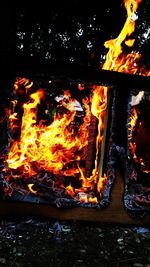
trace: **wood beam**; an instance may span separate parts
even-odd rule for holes
[[[121,91],[124,88],[133,89],[137,89],[150,91],[150,76],[135,75],[124,73],[120,73],[115,71],[105,70],[100,69],[93,67],[80,66],[72,64],[68,65],[56,64],[52,65],[44,64],[39,64],[35,62],[21,62],[12,64],[11,65],[12,71],[14,75],[22,75],[33,78],[33,77],[37,78],[39,77],[43,78],[47,78],[57,80],[62,80],[70,82],[82,83],[97,84],[114,87],[119,87]]]

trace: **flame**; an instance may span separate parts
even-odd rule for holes
[[[135,22],[138,17],[137,17],[136,13],[139,3],[143,0],[124,0],[125,7],[127,11],[127,18],[123,27],[118,37],[105,42],[105,47],[109,49],[108,54],[107,52],[106,60],[103,66],[103,69],[133,74],[137,74],[145,76],[149,76],[150,75],[150,71],[145,68],[139,64],[141,56],[139,52],[132,50],[131,53],[127,54],[122,51],[125,46],[132,47],[135,41],[134,39],[130,38],[135,29]],[[138,115],[136,109],[132,107],[132,112],[129,124],[129,137],[128,135],[130,149],[132,152],[133,159],[137,162],[144,166],[144,163],[142,159],[137,159],[136,152],[135,154],[136,148],[136,143],[132,140],[133,132],[135,128],[138,119]],[[140,95],[141,97],[142,95],[142,91]]]
[[[98,202],[97,197],[95,197],[83,192],[80,192],[78,195],[79,199],[81,203],[85,203],[89,202],[95,204],[99,203]]]
[[[132,107],[131,112],[130,118],[130,122],[128,123],[129,127],[128,125],[129,132],[128,136],[129,144],[129,148],[132,153],[132,156],[135,162],[141,165],[141,167],[144,167],[144,168],[141,168],[142,172],[149,173],[150,171],[145,169],[145,165],[144,160],[142,158],[138,158],[137,155],[136,150],[137,146],[135,141],[134,143],[134,138],[133,134],[135,129],[136,129],[138,118],[138,112],[136,108],[137,107]]]
[[[31,193],[36,194],[37,192],[35,189],[34,191],[32,187],[35,185],[33,184],[28,184],[28,187]]]
[[[16,169],[22,167],[23,171],[30,176],[34,175],[40,170],[44,169],[51,172],[55,174],[61,174],[61,172],[70,161],[80,161],[80,155],[76,153],[86,146],[87,142],[87,137],[88,133],[86,129],[89,123],[89,105],[87,104],[87,100],[82,101],[86,110],[86,114],[84,118],[84,122],[81,126],[78,135],[75,135],[72,127],[69,127],[75,116],[75,111],[65,114],[61,117],[55,115],[54,121],[50,125],[46,126],[42,124],[37,125],[37,106],[40,102],[43,96],[43,90],[39,90],[35,93],[30,95],[30,101],[24,104],[24,113],[22,119],[21,132],[21,136],[19,141],[14,142],[9,153],[8,158],[8,164],[11,169]],[[79,171],[75,168],[71,170],[65,169],[63,172],[64,176],[73,175]],[[37,166],[38,171],[35,170],[34,165],[35,161]]]
[[[25,88],[25,93],[27,93],[33,85],[33,81],[32,83],[29,79],[18,77],[17,78],[14,84],[14,94],[18,93],[18,91],[21,93],[23,93],[23,88]]]
[[[101,194],[103,191],[104,186],[107,184],[107,177],[105,173],[104,176],[105,177],[101,177],[98,182],[97,187],[98,192]]]
[[[142,68],[140,73],[139,72],[139,67],[136,63],[135,65],[136,60],[140,58],[140,54],[134,51],[133,51],[129,54],[127,54],[123,53],[123,49],[125,45],[132,47],[134,43],[134,39],[129,38],[134,31],[135,29],[135,17],[137,9],[139,4],[142,0],[125,0],[124,3],[127,13],[127,17],[124,25],[120,33],[117,38],[108,40],[104,44],[105,47],[109,49],[107,55],[106,54],[106,59],[102,67],[103,69],[107,70],[111,70],[128,73],[133,74],[137,74],[135,73],[142,74],[143,74],[143,69],[144,69],[144,74],[144,75],[148,75],[148,71],[147,73],[144,68]],[[105,173],[104,176],[99,178],[97,181],[97,189],[100,194],[105,184],[107,184],[107,177]],[[106,87],[102,87],[104,88],[105,95],[107,94],[108,88]],[[99,117],[99,125],[101,128],[101,120]],[[99,134],[97,139],[101,139],[101,134],[100,136]],[[96,101],[94,101],[94,105],[97,105]],[[100,140],[96,143],[102,142],[102,140]],[[96,169],[98,169],[97,167],[96,165]],[[97,147],[99,147],[98,144]],[[98,156],[98,151],[97,154]]]
[[[63,95],[56,98],[58,105],[63,106],[66,110],[65,114],[55,114],[53,121],[47,124],[42,121],[38,122],[38,108],[44,98],[44,90],[40,89],[36,92],[31,94],[30,92],[33,86],[33,82],[24,78],[17,78],[14,87],[14,94],[30,94],[30,99],[23,104],[23,113],[21,127],[21,132],[19,140],[14,140],[10,147],[7,161],[8,167],[13,170],[19,169],[28,177],[35,176],[41,171],[53,173],[54,177],[56,175],[62,179],[61,188],[65,188],[65,192],[71,197],[80,200],[80,202],[90,202],[94,204],[98,203],[98,198],[93,192],[98,191],[100,196],[102,195],[104,186],[107,184],[107,176],[105,173],[101,178],[99,167],[100,150],[103,140],[105,124],[107,105],[108,88],[103,86],[93,86],[93,92],[90,97],[82,100],[82,106],[73,98],[68,90],[65,90]],[[129,38],[135,29],[135,19],[136,11],[141,0],[125,0],[124,2],[127,13],[127,18],[123,27],[117,38],[105,42],[105,47],[109,49],[106,56],[106,60],[102,67],[104,70],[112,70],[136,74],[149,75],[143,68],[138,66],[135,62],[140,58],[140,54],[134,51],[129,54],[122,53],[125,46],[133,47],[134,39]],[[86,177],[81,163],[82,151],[87,148],[88,140],[88,129],[90,122],[90,118],[93,114],[98,120],[98,132],[96,142],[96,149],[95,164],[91,177]],[[76,132],[73,126],[76,115],[76,110],[84,109],[85,115],[83,121]],[[81,187],[74,188],[71,181],[69,185],[64,186],[62,177],[76,177],[81,183]],[[13,108],[13,113],[10,114],[9,119],[12,130],[13,124],[18,122],[18,115]],[[32,188],[34,184],[28,184],[30,192],[37,193]],[[78,84],[78,90],[84,90],[84,85]],[[130,125],[132,131],[136,121],[135,118]]]
[[[133,74],[136,74],[148,76],[150,75],[150,71],[145,69],[144,67],[139,65],[138,63],[141,57],[140,53],[133,50],[132,49],[131,53],[127,54],[123,51],[124,46],[126,45],[130,47],[132,47],[134,43],[135,39],[129,39],[129,38],[135,30],[136,12],[139,4],[142,0],[125,0],[124,2],[127,12],[127,18],[123,27],[120,33],[117,38],[108,40],[104,43],[105,47],[109,49],[108,54],[107,52],[106,60],[103,66],[103,69]]]
[[[82,106],[86,112],[83,121],[76,134],[72,125],[76,114],[76,101],[71,96],[70,92],[67,90],[64,91],[64,95],[58,98],[59,101],[59,105],[64,107],[69,111],[62,115],[55,114],[53,122],[46,126],[42,120],[37,125],[37,117],[38,107],[44,97],[44,90],[40,89],[36,92],[30,95],[29,101],[23,104],[23,114],[22,118],[20,139],[13,142],[10,148],[7,161],[9,168],[14,170],[20,168],[25,175],[29,177],[37,175],[42,170],[47,171],[59,176],[75,176],[77,173],[81,182],[81,188],[77,189],[73,188],[71,184],[65,187],[66,193],[72,197],[76,198],[76,195],[80,192],[85,192],[94,188],[98,175],[97,169],[98,155],[96,157],[95,164],[95,168],[91,177],[85,177],[84,170],[80,165],[81,154],[84,147],[86,147],[88,143],[88,127],[90,123],[90,119],[91,113],[99,119],[99,132],[97,138],[97,146],[100,146],[102,139],[107,100],[107,88],[100,86],[94,86],[93,95],[88,98],[82,100]],[[82,202],[87,200],[93,203],[97,203],[97,198],[85,193],[86,196],[83,201],[83,194],[80,198]],[[14,121],[17,117],[18,114],[15,112],[9,115],[10,122]],[[32,188],[32,184],[27,186],[32,193],[36,193]],[[19,83],[17,78],[17,88],[20,93]],[[21,88],[23,84],[23,79],[20,79],[21,83]],[[26,87],[26,80],[24,80],[25,84]]]
[[[138,114],[136,108],[132,108],[130,118],[130,122],[128,124],[129,133],[128,136],[129,144],[133,154],[133,158],[136,159],[135,151],[136,147],[136,143],[134,142],[132,142],[133,134],[138,118]]]
[[[74,189],[71,185],[71,184],[67,186],[66,189],[66,193],[72,197],[73,198],[74,198],[76,194],[75,195],[75,190]]]

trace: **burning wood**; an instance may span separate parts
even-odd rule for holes
[[[7,194],[23,201],[41,201],[55,204],[59,207],[71,205],[103,206],[107,206],[110,199],[110,186],[114,177],[114,173],[109,166],[109,158],[104,165],[106,150],[107,134],[109,117],[108,110],[110,95],[110,91],[108,87],[98,84],[103,83],[111,79],[110,84],[120,85],[126,82],[130,89],[136,83],[138,88],[144,82],[146,87],[148,86],[147,82],[150,78],[142,77],[150,75],[150,72],[139,65],[140,54],[133,50],[128,54],[123,51],[124,46],[132,47],[134,43],[131,35],[134,31],[136,18],[135,13],[141,0],[125,0],[124,2],[127,13],[127,17],[124,25],[118,37],[105,42],[105,47],[109,49],[104,63],[100,71],[95,70],[90,73],[91,69],[81,71],[81,68],[71,75],[77,82],[90,81],[91,90],[85,93],[85,87],[76,85],[76,89],[72,90],[72,82],[69,88],[53,89],[54,80],[47,80],[43,83],[37,79],[34,81],[30,78],[19,76],[15,79],[13,96],[14,98],[11,102],[11,106],[8,112],[9,122],[9,152],[5,155],[1,155],[6,164],[2,167],[1,178],[1,182],[3,190]],[[134,129],[137,123],[137,110],[133,108],[133,119],[130,126],[130,148],[132,148],[133,158],[142,165],[148,161],[146,157],[141,159],[140,152],[132,141]],[[50,74],[52,77],[54,71],[57,78],[58,69],[54,69]],[[74,72],[72,68],[66,73],[70,76],[70,71]],[[63,69],[61,79],[64,78]],[[139,139],[137,134],[137,145]],[[135,102],[137,105],[137,98]],[[108,165],[105,169],[104,166]]]
[[[32,82],[24,78],[17,78],[14,87],[14,97],[9,114],[9,127],[11,130],[10,148],[7,160],[7,164],[3,170],[9,183],[18,190],[20,182],[26,193],[29,189],[32,194],[48,198],[53,199],[65,198],[65,194],[70,198],[75,199],[75,202],[82,202],[97,203],[97,198],[92,191],[98,178],[97,167],[93,165],[94,179],[92,176],[86,177],[84,175],[85,162],[86,162],[85,152],[88,142],[88,136],[90,120],[90,114],[94,114],[97,121],[100,119],[99,134],[94,137],[97,138],[97,151],[102,139],[104,119],[106,110],[105,103],[107,100],[103,87],[98,86],[85,98],[78,98],[78,100],[72,97],[69,90],[62,90],[62,95],[55,95],[58,93],[53,91],[53,97],[49,95],[49,91],[43,88],[38,89]],[[98,157],[95,150],[96,161],[98,161]],[[42,180],[39,175],[43,173]],[[45,120],[45,114],[48,116]],[[50,104],[51,110],[48,109]]]

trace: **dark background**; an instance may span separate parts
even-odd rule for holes
[[[45,62],[52,63],[60,62],[81,64],[97,66],[101,65],[105,60],[104,55],[106,55],[107,51],[104,47],[104,42],[112,38],[116,38],[122,28],[126,18],[126,12],[122,0],[108,1],[109,0],[101,1],[96,0],[88,1],[82,0],[61,1],[57,0],[53,1],[6,1],[2,0],[0,3],[1,16],[0,14],[0,53],[3,60],[3,64],[13,64],[18,60],[26,61],[31,60],[36,62],[36,64]],[[136,30],[133,36],[136,40],[134,48],[142,53],[144,62],[149,65],[149,44],[150,36],[144,37],[145,34],[150,26],[150,15],[149,17],[150,4],[149,0],[144,0],[139,4],[138,13],[138,19],[136,23]]]

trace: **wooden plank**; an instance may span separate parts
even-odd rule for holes
[[[94,166],[96,151],[96,140],[98,132],[98,119],[91,113],[90,123],[88,131],[88,140],[86,161],[85,174],[86,177],[90,177],[92,175],[92,171]]]
[[[95,84],[99,84],[107,86],[111,86],[118,87],[124,89],[126,84],[126,88],[131,89],[133,88],[145,90],[150,90],[149,83],[150,85],[150,76],[135,75],[108,70],[99,69],[95,67],[87,66],[72,64],[56,64],[52,65],[48,64],[40,65],[39,62],[32,61],[31,59],[26,62],[22,59],[16,58],[15,62],[11,63],[13,64],[8,66],[10,70],[14,76],[18,75],[27,77],[32,79],[32,80],[40,78],[45,80],[46,77],[53,80],[63,80],[66,82],[84,83]]]
[[[59,209],[54,206],[28,203],[23,203],[19,202],[15,203],[1,202],[0,209],[0,217],[4,218],[5,217],[13,217],[13,218],[25,216],[33,216],[48,219],[54,219],[74,221],[78,221],[97,222],[102,224],[105,223],[110,224],[135,225],[150,226],[150,215],[148,215],[142,219],[135,219],[129,216],[127,212],[124,210],[123,203],[123,196],[122,196],[124,188],[122,176],[121,178],[117,173],[117,177],[112,192],[112,198],[110,206],[106,209],[100,210],[93,208],[79,208]]]

